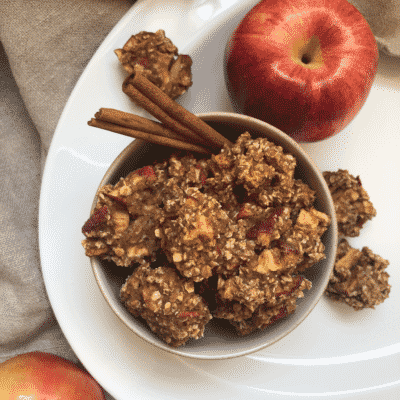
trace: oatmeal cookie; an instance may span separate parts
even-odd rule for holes
[[[389,274],[385,271],[390,262],[375,254],[367,247],[363,247],[361,251],[353,248],[349,244],[346,239],[342,238],[339,244],[334,270],[326,290],[326,295],[333,300],[343,302],[351,306],[356,310],[367,308],[373,308],[384,301],[389,296],[391,285],[388,284]]]
[[[296,220],[294,227],[285,232],[279,243],[282,249],[286,254],[288,260],[294,260],[296,270],[300,272],[312,266],[325,258],[325,247],[322,242],[321,237],[329,226],[331,221],[329,217],[325,214],[316,210],[312,206],[309,210],[301,209]]]
[[[155,234],[162,212],[159,206],[161,201],[158,193],[157,186],[162,184],[162,179],[150,165],[130,173],[126,178],[122,178],[115,186],[109,185],[104,186],[99,192],[98,201],[92,215],[81,230],[87,238],[82,241],[86,256],[97,256],[103,259],[114,261],[118,266],[130,267],[133,263],[142,263],[149,259],[153,259],[159,246],[159,240]]]
[[[246,190],[248,195],[253,197],[264,207],[275,207],[290,199],[294,182],[293,176],[296,164],[296,160],[292,155],[284,153],[282,148],[267,140],[260,138],[251,140],[249,133],[241,135],[232,150],[235,157],[236,185],[242,185]]]
[[[295,311],[297,299],[304,296],[304,290],[309,290],[311,287],[311,282],[300,276],[293,277],[291,276],[285,276],[285,282],[276,288],[274,296],[264,303],[260,305],[253,311],[244,304],[237,301],[220,301],[216,312],[213,314],[215,318],[220,318],[227,319],[236,329],[239,335],[246,335],[258,329],[264,329],[280,318],[285,317]]]
[[[142,31],[137,34],[132,36],[121,49],[116,49],[115,52],[119,60],[127,72],[132,75],[135,71],[135,66],[138,65],[142,67],[141,73],[145,75],[147,79],[157,86],[170,97],[174,99],[185,93],[192,84],[192,76],[191,71],[192,61],[190,56],[178,54],[178,50],[171,40],[165,37],[165,30],[159,30],[154,33]]]
[[[246,335],[258,329],[264,329],[278,319],[286,316],[295,311],[297,299],[304,296],[304,290],[309,290],[312,285],[310,281],[301,276],[293,276],[289,274],[275,275],[271,274],[268,280],[264,279],[264,290],[268,291],[267,294],[261,290],[263,287],[258,280],[258,287],[253,283],[256,279],[248,280],[248,295],[243,291],[238,293],[228,290],[241,285],[233,285],[221,286],[217,298],[217,307],[213,314],[215,318],[227,319],[236,329],[240,335]],[[252,283],[254,287],[249,287]]]
[[[274,248],[273,251],[269,250],[265,250],[259,257],[257,263],[251,266],[244,266],[239,268],[239,274],[226,278],[219,276],[217,289],[219,298],[222,300],[236,301],[244,305],[250,310],[254,312],[256,308],[262,304],[266,304],[270,307],[282,302],[286,294],[292,294],[294,290],[304,278],[294,275],[286,270],[287,266],[283,263],[277,265],[277,261],[271,253],[280,251]],[[265,259],[264,253],[268,253]]]
[[[121,299],[129,311],[135,316],[140,316],[145,319],[151,329],[155,333],[167,343],[174,347],[182,346],[191,338],[198,339],[203,336],[205,326],[212,317],[208,308],[201,297],[194,293],[194,283],[180,278],[174,269],[170,267],[159,267],[155,269],[151,269],[148,263],[137,268],[127,280],[121,289]]]
[[[363,187],[360,178],[352,175],[346,170],[339,169],[335,172],[324,171],[323,175],[329,187],[334,203],[338,225],[339,233],[345,236],[354,237],[359,236],[360,231],[365,223],[376,215],[376,211],[367,193]]]
[[[212,276],[214,268],[220,266],[220,271],[233,269],[253,256],[254,243],[245,240],[245,231],[239,222],[232,221],[216,199],[200,192],[197,188],[189,188],[186,192],[187,197],[176,218],[165,221],[162,227],[162,240],[161,245],[170,260],[184,277],[189,278],[197,282]]]

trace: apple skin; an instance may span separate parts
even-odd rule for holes
[[[30,352],[12,358],[0,364],[0,400],[105,400],[104,393],[99,384],[86,372],[70,361],[52,354],[40,352]]]
[[[225,56],[225,77],[229,93],[236,111],[259,119],[278,128],[300,142],[312,142],[327,138],[339,132],[352,121],[366,101],[377,71],[379,54],[375,38],[366,20],[357,9],[346,0],[264,0],[259,3],[245,16],[233,33],[227,45]]]

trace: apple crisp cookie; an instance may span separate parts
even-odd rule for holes
[[[191,71],[192,61],[190,56],[178,54],[178,50],[171,40],[165,37],[165,31],[160,29],[154,33],[144,31],[132,36],[125,44],[122,49],[116,49],[115,52],[124,69],[130,74],[135,73],[135,66],[139,66],[142,74],[144,74],[148,80],[154,84],[170,97],[174,99],[185,93],[192,84],[192,76]]]
[[[346,170],[339,169],[335,172],[325,171],[323,175],[327,183],[333,198],[338,225],[339,233],[345,236],[354,237],[359,236],[360,231],[366,222],[376,216],[376,211],[366,191],[363,187],[359,176],[355,177]]]
[[[351,247],[346,239],[342,238],[339,244],[334,270],[328,285],[326,292],[327,296],[333,300],[345,303],[357,310],[365,308],[373,308],[384,301],[389,296],[391,285],[388,284],[389,274],[385,271],[390,262],[375,254],[367,247],[363,247],[361,251]]]
[[[207,306],[199,295],[194,293],[194,286],[192,281],[186,281],[179,276],[172,267],[160,267],[152,270],[148,264],[144,264],[136,269],[132,275],[127,279],[121,290],[121,299],[129,311],[135,316],[141,316],[153,331],[167,343],[174,347],[179,347],[191,338],[198,339],[203,336],[205,325],[212,317]]]

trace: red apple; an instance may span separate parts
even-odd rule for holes
[[[0,400],[105,400],[104,394],[102,389],[96,381],[87,373],[70,361],[52,354],[40,352],[31,352],[14,357],[0,364]]]
[[[225,73],[228,90],[237,111],[270,123],[290,135],[296,140],[309,142],[324,139],[337,133],[350,123],[364,104],[369,93],[377,70],[378,58],[378,50],[375,38],[367,22],[357,9],[346,0],[262,0],[243,19],[228,42],[225,60]]]

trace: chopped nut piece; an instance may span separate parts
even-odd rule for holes
[[[306,211],[303,208],[300,212],[300,213],[297,220],[297,224],[301,225],[305,225],[308,227],[312,228],[316,228],[318,225],[318,219],[313,217],[310,212]]]
[[[127,249],[127,254],[129,258],[141,258],[149,255],[149,252],[147,248],[143,246],[139,246],[135,245],[137,246],[133,246]]]
[[[177,47],[173,45],[172,41],[165,37],[165,31],[159,30],[154,33],[142,31],[130,38],[122,49],[116,49],[115,52],[126,71],[130,74],[135,73],[135,66],[139,65],[143,69],[142,73],[153,83],[157,86],[170,97],[174,99],[183,94],[192,84],[192,76],[191,71],[192,61],[189,55],[179,55]]]
[[[114,251],[117,257],[123,257],[125,253],[125,250],[123,248],[117,247],[114,250]]]
[[[194,286],[193,282],[189,282],[191,281],[187,282],[186,282],[184,286],[187,292],[189,293],[193,293],[194,291]]]
[[[307,211],[305,209],[301,209],[298,217],[296,223],[296,227],[304,230],[313,232],[319,236],[323,234],[329,225],[330,223],[330,219],[327,215],[312,208]]]
[[[182,254],[177,252],[175,253],[173,253],[172,260],[173,258],[173,262],[181,262],[183,259]]]
[[[389,264],[388,261],[375,254],[367,247],[363,247],[361,251],[351,248],[346,239],[342,239],[339,244],[334,270],[326,290],[326,295],[333,300],[346,303],[351,306],[356,310],[367,308],[373,308],[384,301],[389,295],[391,286],[388,283],[389,274],[385,270]]]
[[[283,267],[279,262],[279,250],[275,248],[276,249],[268,250],[264,250],[260,255],[258,259],[258,264],[256,270],[258,272],[263,274],[267,274],[270,271],[276,271],[282,268]]]
[[[155,291],[151,296],[151,300],[154,301],[155,301],[161,298],[161,295],[159,291]]]
[[[101,243],[103,247],[97,247],[98,242],[91,240],[84,240],[83,239],[82,244],[85,248],[85,252],[86,256],[91,257],[99,256],[107,254],[109,251],[109,247],[103,243]]]
[[[129,216],[128,212],[119,210],[116,210],[112,213],[111,218],[114,223],[114,228],[116,233],[121,233],[125,231],[128,228],[130,219]]]
[[[197,215],[197,219],[194,223],[194,229],[192,229],[188,232],[184,238],[184,240],[189,241],[191,241],[199,237],[201,238],[210,239],[210,241],[213,237],[213,229],[211,224],[209,220],[203,215]]]
[[[359,236],[361,229],[366,222],[376,216],[376,211],[373,206],[367,193],[362,186],[360,178],[352,176],[348,171],[339,169],[337,172],[324,172],[323,175],[328,185],[331,192],[335,207],[336,215],[338,223],[339,233],[345,236],[354,237]]]

